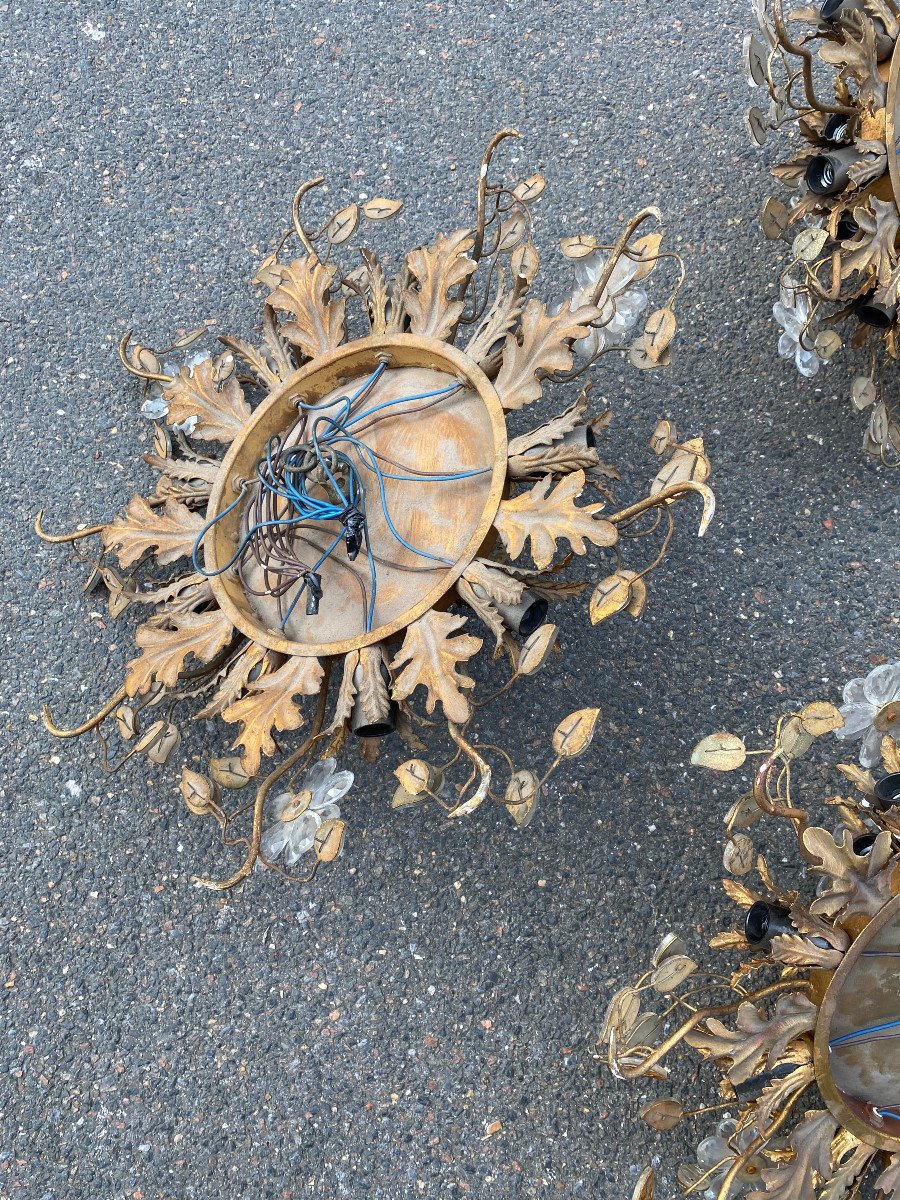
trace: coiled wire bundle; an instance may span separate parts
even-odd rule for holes
[[[236,568],[247,594],[275,598],[282,631],[302,597],[306,596],[306,614],[314,617],[324,596],[320,568],[343,544],[347,560],[353,563],[363,550],[368,561],[368,582],[356,571],[352,572],[360,588],[366,633],[373,628],[378,582],[377,563],[402,570],[427,570],[452,565],[449,560],[413,545],[398,532],[389,511],[384,480],[418,483],[449,483],[490,472],[488,467],[444,474],[422,471],[391,459],[373,450],[362,437],[368,428],[394,415],[397,404],[415,404],[402,410],[403,416],[424,411],[460,390],[458,382],[430,392],[390,399],[365,410],[363,406],[387,367],[381,363],[354,393],[330,404],[327,411],[298,399],[299,416],[283,437],[272,437],[256,467],[255,479],[242,481],[239,497],[203,527],[194,544],[193,561],[196,570],[208,578]],[[198,552],[208,531],[244,501],[250,488],[252,493],[243,510],[240,541],[229,561],[215,570],[208,570],[198,562]],[[410,567],[376,554],[370,543],[366,508],[375,495],[390,533],[401,546],[438,567]],[[253,567],[258,567],[256,586],[248,577]],[[397,471],[383,470],[381,462]]]

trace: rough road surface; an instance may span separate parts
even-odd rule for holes
[[[767,188],[763,162],[744,137],[741,6],[722,0],[522,3],[306,1],[25,0],[0,5],[4,146],[0,380],[5,652],[0,707],[7,731],[0,817],[3,997],[0,1196],[30,1200],[544,1198],[623,1197],[643,1163],[662,1154],[660,1197],[674,1196],[672,1170],[690,1137],[651,1135],[633,1116],[645,1090],[612,1083],[593,1056],[607,995],[642,964],[665,929],[679,927],[699,953],[728,908],[718,889],[722,813],[741,781],[716,786],[687,767],[691,744],[717,727],[759,735],[775,711],[817,697],[837,699],[839,683],[897,647],[897,478],[862,459],[862,419],[849,408],[850,362],[839,358],[811,385],[774,355],[775,248],[763,242],[754,219]],[[612,234],[628,212],[657,201],[688,270],[673,369],[648,378],[615,366],[598,372],[598,390],[616,409],[610,452],[639,484],[655,469],[645,442],[660,415],[705,438],[715,465],[720,515],[699,544],[688,512],[641,621],[622,618],[593,631],[574,605],[564,619],[565,654],[491,712],[497,735],[537,758],[555,721],[572,708],[599,702],[604,721],[592,751],[556,779],[533,826],[520,835],[500,810],[449,827],[430,812],[390,813],[388,771],[359,771],[345,856],[310,889],[294,890],[263,874],[221,901],[190,886],[192,872],[221,868],[224,853],[176,797],[177,767],[134,766],[105,779],[92,740],[52,744],[37,719],[43,701],[73,721],[103,700],[131,650],[131,614],[114,627],[80,591],[85,567],[30,535],[32,514],[43,505],[52,528],[108,519],[147,478],[138,391],[116,363],[115,342],[131,326],[151,343],[214,316],[218,329],[254,330],[259,302],[247,279],[282,231],[294,186],[315,173],[327,174],[333,207],[367,194],[403,197],[406,213],[389,231],[399,250],[469,220],[478,160],[490,133],[511,124],[524,134],[497,167],[549,176],[536,227],[549,293],[566,277],[553,241],[578,230]],[[211,748],[215,732],[193,727],[188,752]]]

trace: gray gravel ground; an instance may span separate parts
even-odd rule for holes
[[[688,1139],[665,1146],[632,1116],[645,1089],[615,1085],[599,1071],[593,1045],[605,1002],[673,924],[699,949],[727,908],[715,885],[721,849],[720,816],[739,783],[716,788],[687,769],[690,745],[720,725],[759,734],[773,711],[815,696],[837,698],[839,682],[897,646],[897,478],[863,461],[861,421],[846,402],[851,366],[838,360],[811,386],[773,354],[774,253],[754,223],[767,179],[741,125],[747,90],[738,62],[744,11],[732,2],[410,2],[31,0],[0,4],[5,252],[0,303],[5,654],[1,684],[8,753],[0,816],[4,1002],[0,1104],[0,1196],[45,1200],[154,1200],[158,1197],[622,1197],[642,1163],[662,1153],[660,1197],[674,1195],[671,1170]],[[83,567],[31,538],[30,517],[43,504],[54,527],[109,517],[144,480],[145,425],[114,355],[115,340],[132,324],[152,343],[213,315],[223,328],[252,329],[258,314],[248,275],[280,232],[296,182],[323,171],[336,204],[364,194],[402,195],[407,214],[391,231],[400,246],[468,219],[477,161],[489,133],[506,124],[523,131],[519,170],[544,169],[550,180],[537,231],[549,261],[554,237],[581,229],[611,232],[627,212],[656,199],[689,266],[675,365],[658,378],[605,372],[599,387],[617,409],[614,440],[640,479],[654,470],[644,444],[659,414],[706,438],[715,466],[721,513],[702,544],[684,526],[641,621],[616,620],[595,632],[573,612],[565,636],[568,653],[493,713],[500,735],[536,747],[566,710],[598,701],[605,713],[595,748],[555,783],[536,823],[522,836],[493,811],[451,829],[426,812],[391,815],[385,773],[360,774],[346,855],[313,889],[293,890],[264,875],[220,901],[189,886],[192,871],[222,864],[209,831],[186,814],[175,793],[176,769],[137,768],[104,780],[91,742],[50,744],[36,716],[47,699],[68,719],[100,702],[131,649],[130,619],[113,629],[79,590]],[[191,749],[207,749],[214,733],[194,728]]]

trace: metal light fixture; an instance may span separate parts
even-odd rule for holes
[[[591,255],[591,281],[555,303],[530,295],[539,268],[529,208],[545,188],[543,176],[495,183],[493,152],[516,131],[502,130],[489,142],[478,178],[472,227],[417,241],[394,281],[364,245],[354,260],[341,262],[360,223],[378,224],[400,211],[399,201],[377,198],[308,221],[303,210],[323,179],[302,184],[294,197],[291,228],[255,276],[265,293],[260,344],[223,334],[218,354],[189,351],[206,327],[158,353],[124,336],[120,361],[148,392],[143,411],[156,422],[150,464],[159,474],[158,487],[111,522],[52,536],[37,518],[35,530],[48,543],[99,538],[95,570],[108,589],[111,612],[149,603],[154,613],[136,632],[139,653],[128,665],[123,683],[93,717],[68,730],[43,713],[50,733],[65,738],[97,730],[109,769],[139,752],[163,763],[180,744],[173,715],[182,701],[202,696],[200,715],[232,726],[232,753],[203,773],[185,765],[180,789],[191,812],[217,821],[227,847],[243,847],[243,862],[223,879],[197,882],[221,890],[245,880],[258,862],[301,882],[340,852],[345,830],[333,802],[353,781],[334,761],[352,731],[371,761],[378,740],[394,730],[417,755],[431,752],[416,730],[444,740],[448,763],[411,759],[396,768],[395,809],[430,801],[454,820],[489,802],[502,804],[518,828],[532,820],[543,783],[562,761],[587,749],[599,718],[599,708],[578,709],[556,727],[550,770],[516,767],[510,755],[469,730],[478,709],[467,665],[490,639],[510,668],[497,693],[541,668],[557,641],[557,627],[545,621],[550,606],[578,596],[587,584],[565,574],[571,558],[610,549],[616,556],[599,574],[587,609],[594,625],[621,611],[638,618],[647,601],[646,578],[666,553],[679,499],[700,497],[703,534],[715,510],[702,438],[680,443],[670,422],[660,422],[650,443],[659,460],[644,498],[617,511],[609,502],[609,470],[598,457],[595,432],[610,414],[590,418],[588,385],[562,410],[547,409],[531,430],[510,439],[507,418],[542,399],[545,382],[567,383],[587,372],[610,340],[619,306],[634,314],[632,289],[666,285],[660,304],[630,336],[629,360],[640,371],[665,367],[676,326],[673,304],[684,278],[683,264],[645,227],[661,215],[648,206],[628,222],[613,243],[583,233],[563,240],[562,253],[572,262]],[[228,811],[225,792],[247,785],[300,728],[305,734],[259,783],[255,798]],[[650,536],[659,542],[641,570],[624,567],[622,548]],[[114,724],[127,749],[111,762],[105,755],[107,721]],[[312,848],[316,858],[302,875],[290,868]],[[146,713],[158,705],[167,715],[142,727]],[[298,256],[281,259],[293,239]],[[182,572],[155,572],[180,561]]]
[[[679,1045],[712,1065],[720,1077],[715,1097],[707,1106],[684,1105],[672,1094],[653,1099],[640,1110],[643,1121],[660,1132],[671,1130],[685,1119],[728,1107],[733,1119],[699,1142],[695,1161],[681,1164],[676,1177],[686,1195],[726,1200],[745,1194],[812,1200],[865,1195],[896,1196],[900,1183],[900,1062],[897,1039],[900,1022],[896,966],[900,948],[900,826],[893,806],[900,801],[900,745],[889,733],[880,739],[881,762],[890,773],[876,783],[873,807],[871,778],[855,764],[840,764],[844,788],[837,799],[829,789],[817,815],[798,806],[794,771],[813,742],[847,727],[846,738],[879,731],[877,710],[870,727],[859,724],[866,706],[849,699],[841,711],[826,701],[815,702],[778,720],[773,743],[761,750],[748,749],[738,735],[721,731],[703,739],[693,750],[692,764],[716,771],[738,771],[753,753],[763,755],[749,795],[740,795],[726,817],[725,891],[744,912],[738,927],[714,934],[709,946],[733,957],[707,974],[678,934],[667,933],[644,973],[612,996],[601,1035],[606,1061],[618,1079],[647,1081],[698,1077],[696,1072],[673,1071],[666,1060]],[[782,866],[776,871],[760,849],[766,817],[796,840],[798,853],[784,857],[782,841],[775,842]],[[652,1200],[654,1170],[647,1168],[638,1181],[632,1200]],[[881,666],[881,695],[900,684],[900,665]],[[669,1021],[652,1024],[641,1008],[658,1009],[661,995]]]
[[[747,129],[758,146],[793,125],[797,134],[785,160],[771,168],[780,188],[791,188],[790,203],[775,193],[764,202],[760,222],[767,237],[785,244],[778,299],[772,313],[780,327],[779,354],[793,360],[800,375],[811,379],[838,355],[844,342],[865,350],[863,373],[848,381],[846,391],[855,411],[865,412],[864,453],[887,466],[900,466],[900,394],[887,368],[900,357],[900,329],[897,322],[897,280],[900,276],[900,12],[895,4],[877,0],[827,0],[819,6],[788,7],[783,0],[753,0],[759,29],[744,40],[744,64],[752,83],[766,93],[747,113]]]

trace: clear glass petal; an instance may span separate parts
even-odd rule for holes
[[[327,785],[318,789],[314,794],[312,804],[317,809],[326,804],[331,804],[341,799],[347,792],[354,782],[354,776],[352,772],[342,771],[334,775],[327,781]]]
[[[865,692],[865,679],[861,677],[857,677],[848,681],[843,690],[843,701],[847,704],[855,704],[864,703],[866,699]]]
[[[283,822],[277,822],[264,831],[259,845],[263,856],[271,861],[276,860],[288,842],[289,834],[289,825]]]
[[[336,761],[332,756],[313,764],[305,773],[301,782],[301,787],[313,793],[314,801],[316,792],[319,788],[327,784],[335,769]]]
[[[873,727],[864,735],[859,754],[859,761],[862,767],[869,769],[879,766],[881,760],[881,744],[882,734]]]
[[[321,822],[319,815],[310,809],[288,825],[289,833],[289,838],[285,852],[285,863],[290,866],[294,865],[300,858],[312,848],[314,836]]]
[[[340,818],[340,807],[336,804],[327,804],[316,810],[322,822],[327,820]]]
[[[864,692],[866,697],[875,707],[879,708],[895,699],[900,698],[900,662],[882,664],[869,673],[864,682]]]
[[[797,341],[795,336],[786,330],[781,336],[778,343],[778,353],[782,358],[789,359],[795,355],[797,348]]]
[[[846,705],[839,710],[844,719],[844,726],[835,731],[839,740],[854,740],[859,737],[871,726],[874,715],[874,708],[866,703],[856,705]]]
[[[712,1136],[701,1141],[697,1148],[697,1164],[705,1170],[712,1168],[730,1158],[734,1157],[725,1139],[718,1136]]]
[[[817,374],[821,366],[821,361],[818,355],[815,351],[807,351],[798,346],[795,357],[795,363],[800,374],[807,378],[811,378]]]

